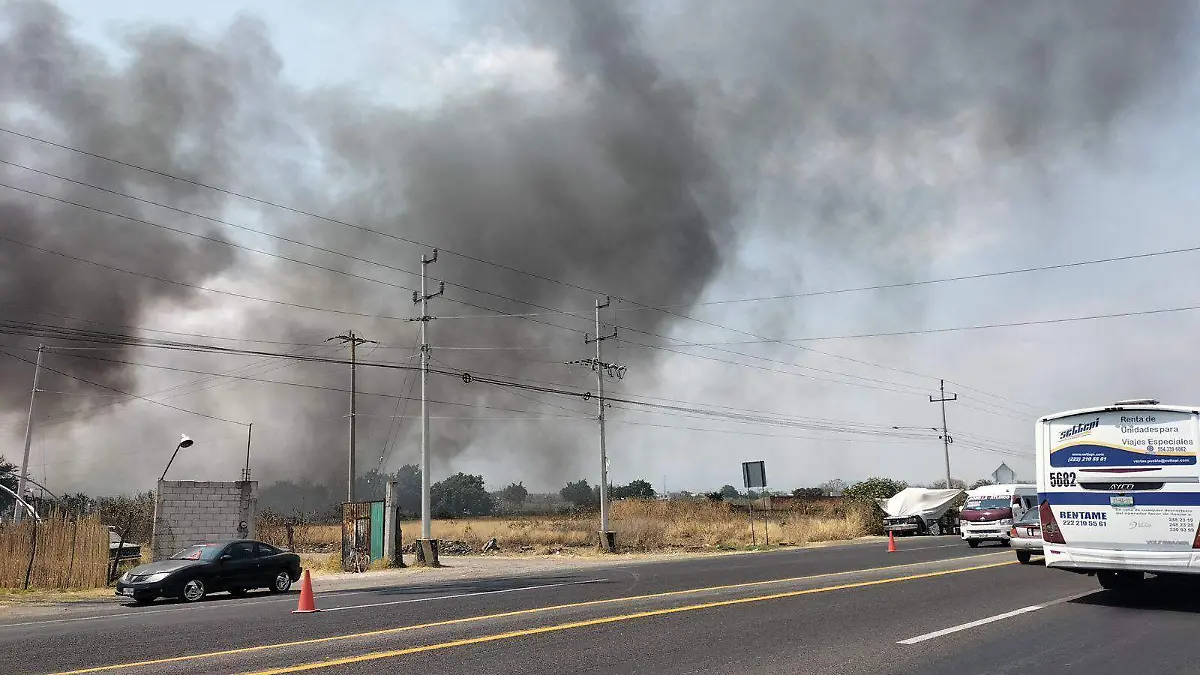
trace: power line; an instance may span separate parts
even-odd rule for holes
[[[1188,253],[1200,252],[1200,246],[1191,246],[1156,251],[1035,266],[906,282],[840,288],[781,295],[749,297],[699,302],[682,305],[658,305],[657,309],[668,308],[689,308],[802,298],[923,286],[1058,270]],[[618,308],[614,311],[645,311],[644,308]]]
[[[19,137],[100,160],[113,163],[254,202],[384,237],[423,247],[436,248],[428,244],[391,233],[331,218],[280,203],[226,189],[140,165],[120,160],[6,128],[0,126],[0,131]],[[448,253],[464,259],[586,292],[592,295],[603,295],[599,291],[565,281],[491,261],[449,249],[443,249]],[[672,311],[668,308],[657,308],[625,298],[618,298],[644,309],[660,311],[669,315],[721,329],[740,333],[763,340],[757,335]],[[775,341],[800,349],[869,366],[904,372],[895,368],[798,345]],[[507,300],[573,316],[579,316],[572,313],[509,298]],[[913,373],[908,374],[928,379],[936,379],[929,376]],[[750,358],[755,357],[737,352],[729,352]],[[477,289],[469,289],[477,292],[491,294]],[[629,327],[620,326],[629,330],[636,330]],[[650,335],[644,331],[634,331]]]
[[[241,375],[230,375],[156,364],[149,364],[76,353],[69,353],[64,356],[180,372],[185,372],[281,385],[307,388],[345,393],[349,390],[334,387],[265,379]],[[586,400],[591,399],[591,391],[582,392],[510,381],[479,375],[430,368],[431,373],[460,377],[466,383],[478,382],[503,387],[563,395]],[[657,404],[625,397],[606,396],[605,401],[662,410],[700,414],[729,420],[752,421],[767,424],[779,424],[780,420],[771,418],[732,414],[721,411],[704,410],[700,408]],[[815,425],[803,425],[804,428],[845,433],[867,433],[871,435],[884,435],[839,427],[821,428]],[[359,365],[414,370],[413,366],[363,362]],[[373,392],[358,392],[365,395],[391,398],[395,395]],[[444,401],[430,401],[438,404],[471,405]],[[325,362],[340,362],[335,359],[321,359]],[[20,347],[9,346],[9,348],[24,349]],[[802,426],[797,423],[786,426]]]
[[[302,304],[270,299],[183,282],[176,280],[124,269],[42,247],[5,236],[0,234],[0,240],[51,255],[69,259],[104,269],[149,279],[169,284],[237,298],[300,309],[376,319],[407,321],[407,317],[390,316],[311,306]]]
[[[0,239],[41,252],[70,259],[109,270],[146,278],[166,283],[239,298],[295,308],[376,319],[409,321],[409,318],[318,307],[254,296],[197,285],[124,269],[38,246],[0,235]],[[832,383],[877,389],[910,395],[916,393],[916,386],[812,367],[790,362],[724,349],[718,349],[710,344],[694,342],[679,342],[676,346],[699,346],[748,358],[783,364],[787,366],[872,382],[886,383],[908,388],[908,390],[898,390],[893,388],[872,386],[796,373],[789,374]],[[661,346],[623,340],[626,344],[677,353],[691,357],[751,367],[750,365],[686,352]],[[629,327],[631,331],[666,340],[673,338]],[[538,323],[574,332],[569,328],[548,322],[534,320]],[[771,369],[759,368],[771,372],[778,372]]]
[[[24,322],[6,322],[0,319],[0,334],[15,334],[30,337],[75,339],[100,343],[231,354],[295,359],[328,363],[344,363],[340,359],[292,354],[281,354],[272,352],[168,341],[77,329]],[[671,352],[675,352],[694,357],[777,373],[796,376],[801,374],[766,368],[750,364],[725,361],[717,358],[683,352],[666,348],[659,348]],[[1000,412],[978,409],[985,413],[1009,416]],[[388,367],[399,367],[414,368],[402,364],[388,364]],[[910,391],[890,390],[905,394],[915,393]],[[812,379],[824,379],[806,375],[800,375]],[[376,363],[372,365],[381,366],[385,364]],[[554,383],[551,387],[562,386]]]
[[[182,412],[213,420],[246,427],[246,423],[198,412],[158,401],[102,384],[52,368],[43,364],[42,368],[49,371],[84,383],[131,397],[147,401],[151,403]],[[11,353],[0,347],[0,352],[12,358],[22,361],[35,366],[35,362]]]
[[[395,414],[398,416],[393,420],[383,446],[377,469],[382,472],[386,463],[386,459],[390,455],[395,443],[398,439],[401,425],[400,420],[407,414],[408,399],[397,398]],[[405,373],[401,391],[405,392],[405,396],[411,398],[412,390],[415,385],[416,381],[411,372]],[[415,357],[420,346],[420,334],[418,330],[412,346],[410,358]]]
[[[757,340],[695,343],[691,346],[731,345],[839,340],[919,335],[1004,328],[1021,327],[1078,322],[1106,319],[1143,316],[1200,310],[1200,305],[1190,305],[1178,307],[1131,311],[1013,322],[984,324],[887,332],[882,332],[789,338],[780,340]]]

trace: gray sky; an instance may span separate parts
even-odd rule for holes
[[[1140,23],[1124,21],[1117,2],[1084,21],[1064,8],[1064,16],[990,17],[976,7],[929,29],[902,21],[897,11],[794,9],[765,2],[740,11],[692,2],[635,4],[631,42],[592,51],[567,39],[561,12],[515,3],[509,12],[460,12],[452,3],[228,1],[193,3],[59,1],[79,41],[98,48],[116,73],[131,59],[122,36],[150,25],[169,25],[209,45],[243,12],[262,18],[282,68],[257,105],[287,130],[255,142],[255,155],[219,184],[364,224],[415,216],[446,217],[401,231],[414,238],[650,304],[677,304],[691,317],[774,339],[912,331],[1197,305],[1195,253],[985,279],[864,292],[714,305],[705,302],[935,279],[1194,246],[1197,202],[1196,52],[1186,46],[1197,13],[1188,2]],[[753,368],[607,342],[631,368],[615,393],[709,408],[724,406],[816,420],[928,428],[940,425],[940,408],[928,402],[942,377],[961,400],[948,404],[954,476],[970,480],[987,475],[1002,461],[1032,478],[1032,427],[1037,415],[1134,397],[1190,402],[1195,311],[987,330],[719,347],[770,361],[699,348],[672,348]],[[943,475],[941,443],[932,432],[917,440],[613,410],[609,444],[613,482],[644,478],[673,489],[710,489],[739,481],[740,461],[765,459],[772,486],[783,489],[880,474],[925,483]],[[61,490],[117,491],[149,488],[181,431],[198,440],[171,468],[177,478],[234,478],[243,460],[245,429],[137,401],[74,424],[47,426],[34,437],[33,476]],[[529,397],[584,412],[592,408],[546,395],[479,392],[459,386],[439,390],[447,400],[490,407],[433,406],[434,424],[453,451],[438,451],[434,479],[457,470],[483,474],[493,489],[518,479],[537,491],[597,473],[594,422],[577,419],[528,420],[495,407],[568,415]],[[272,385],[241,381],[162,402],[254,425],[257,479],[323,477],[344,457],[345,397],[325,391],[300,400]],[[309,313],[205,294],[182,303],[159,297],[143,308],[137,325],[200,334],[319,342],[348,327],[405,349],[362,349],[376,359],[404,360],[415,336],[412,325]],[[495,326],[510,319],[435,321],[433,345],[481,345],[483,340],[553,348],[496,352],[434,351],[444,363],[585,389],[589,374],[549,362],[589,356],[581,335]],[[253,255],[200,277],[208,287],[372,313],[411,315],[408,291],[371,287]],[[523,240],[520,222],[541,217],[504,177],[514,157],[597,191],[597,197],[572,196],[593,213],[647,220],[614,228],[588,246],[609,259],[593,268],[572,264],[583,234]],[[336,232],[336,226],[232,200],[205,209],[183,200],[179,205],[412,270],[421,248]],[[587,313],[594,297],[578,290],[534,288],[502,270],[438,262],[434,273],[502,295]],[[398,438],[385,464],[392,469],[419,456],[411,419],[393,435],[394,401],[374,399],[360,419],[360,467],[374,468],[389,438]],[[646,120],[677,104],[687,129],[632,164],[591,159],[608,138],[654,141],[666,132],[624,118],[625,105],[646,104]],[[662,249],[674,210],[689,202],[704,213],[712,260],[695,268]],[[648,328],[686,342],[733,342],[752,339],[741,333],[660,315]],[[239,368],[252,360],[137,350],[127,359],[205,371]],[[694,201],[638,193],[627,184],[641,168],[683,176],[654,194],[686,185]],[[344,372],[302,364],[261,376],[345,387]],[[344,262],[242,232],[224,232],[232,241],[340,267]],[[147,395],[200,376],[140,367],[135,390]],[[477,222],[453,202],[512,208],[492,215],[495,231],[448,224]],[[364,390],[396,394],[412,381],[394,373],[365,373]],[[623,98],[622,77],[641,78],[648,63],[662,75],[645,96]],[[4,456],[19,457],[24,412],[4,416]],[[435,177],[454,168],[465,192],[442,200]],[[591,16],[581,42],[610,40],[601,16]],[[23,129],[18,103],[0,100],[6,127]],[[436,313],[474,316],[482,312],[439,299]],[[412,279],[359,265],[352,270],[410,286]],[[607,321],[647,318],[618,301]],[[105,401],[77,394],[62,410]],[[148,219],[181,227],[179,217],[157,211]],[[559,154],[574,152],[589,160],[559,165]],[[1053,40],[1043,37],[1055,25],[1075,26]],[[74,362],[56,354],[49,362],[69,372]],[[682,96],[664,94],[662,82],[678,83]],[[37,159],[36,144],[10,150]],[[84,265],[72,274],[106,278]]]

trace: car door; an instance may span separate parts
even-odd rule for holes
[[[256,581],[258,562],[254,548],[254,542],[248,541],[237,541],[228,545],[218,560],[216,578],[217,585],[222,589],[251,588],[258,586]]]
[[[288,566],[282,551],[268,544],[261,542],[257,542],[256,551],[259,562],[259,573],[262,585],[270,586],[276,574],[281,571],[288,571]]]

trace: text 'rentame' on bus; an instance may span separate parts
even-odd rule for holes
[[[1152,398],[1118,402],[1109,406],[1068,411],[1043,417],[1036,422],[1036,455],[1038,499],[1047,567],[1096,575],[1102,587],[1112,589],[1128,588],[1144,579],[1145,575],[1200,574],[1200,467],[1197,463],[1197,448],[1200,444],[1200,406],[1163,405]]]

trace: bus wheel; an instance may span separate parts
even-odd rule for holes
[[[1104,589],[1117,591],[1128,590],[1144,580],[1144,574],[1141,572],[1134,572],[1122,571],[1118,572],[1110,571],[1101,571],[1097,573],[1097,577],[1100,584]]]

